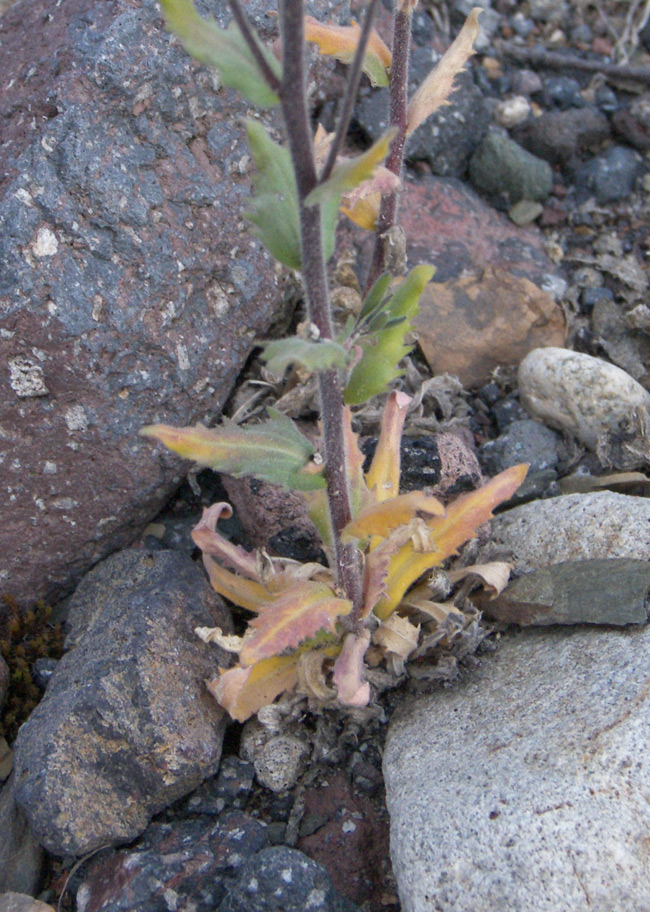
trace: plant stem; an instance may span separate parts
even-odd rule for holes
[[[392,47],[392,65],[391,69],[389,118],[391,126],[397,127],[397,133],[392,143],[386,167],[401,178],[406,137],[407,115],[408,79],[412,16],[412,12],[399,7],[395,13]],[[366,289],[370,289],[379,276],[385,271],[387,259],[387,241],[386,234],[396,223],[398,204],[398,193],[395,191],[382,197],[376,230],[373,258]]]
[[[323,247],[320,206],[305,206],[304,201],[317,184],[317,179],[312,136],[307,105],[304,40],[304,0],[280,0],[280,21],[282,38],[283,74],[280,96],[297,186],[300,212],[302,264],[301,271],[306,294],[309,320],[316,326],[321,339],[332,339],[334,335],[329,291]],[[337,369],[318,374],[328,498],[332,526],[337,585],[353,603],[350,622],[356,625],[361,612],[363,593],[359,554],[355,547],[341,543],[341,530],[352,518],[348,477],[343,417],[344,413],[343,393]]]

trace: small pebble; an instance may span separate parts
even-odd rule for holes
[[[527,98],[522,95],[518,95],[498,103],[495,109],[495,120],[502,126],[508,129],[521,124],[526,121],[531,113],[531,105]]]

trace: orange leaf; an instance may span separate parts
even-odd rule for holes
[[[403,393],[394,391],[389,394],[383,414],[379,441],[369,470],[366,476],[366,482],[369,488],[374,490],[378,502],[382,502],[396,496],[399,490],[400,468],[400,444],[403,427],[409,405],[412,399]]]
[[[302,581],[291,587],[266,606],[264,611],[251,621],[249,629],[254,631],[251,636],[247,636],[239,657],[243,665],[253,665],[263,659],[279,655],[285,650],[297,647],[300,643],[325,629],[334,634],[338,618],[351,612],[352,604],[349,600],[338,598],[327,584],[312,581]]]
[[[221,502],[204,509],[201,519],[192,531],[192,539],[204,554],[209,554],[217,557],[229,565],[235,570],[260,583],[257,560],[255,554],[233,544],[218,532],[216,528],[218,521],[222,514],[227,518],[232,517],[232,509],[228,503]]]
[[[241,607],[254,612],[261,611],[274,597],[258,583],[254,581],[240,577],[224,568],[208,554],[203,554],[203,562],[212,586],[215,591],[235,604]]]
[[[454,90],[454,78],[464,67],[470,56],[474,53],[473,46],[479,31],[478,15],[482,10],[477,6],[470,13],[460,33],[436,66],[421,84],[409,102],[407,113],[407,137],[433,113],[444,104],[448,104],[448,98]]]
[[[458,498],[448,506],[444,517],[436,517],[426,523],[435,551],[421,553],[416,551],[414,544],[410,541],[404,544],[391,560],[388,573],[387,594],[376,606],[375,612],[380,619],[385,620],[398,605],[409,588],[422,574],[439,564],[456,551],[459,546],[471,538],[479,527],[491,517],[493,508],[511,497],[523,482],[528,470],[528,465],[519,465],[506,470],[479,489]]]
[[[361,32],[360,26],[354,22],[351,26],[324,25],[309,15],[304,20],[306,41],[318,44],[320,54],[331,56],[345,63],[350,63],[354,56]],[[363,70],[369,77],[372,85],[388,86],[388,71],[392,62],[391,52],[374,28],[371,33],[363,63]]]
[[[431,516],[441,516],[445,514],[445,509],[438,499],[421,491],[414,491],[387,500],[382,503],[368,507],[361,513],[342,530],[342,540],[347,541],[353,538],[365,538],[371,535],[379,535],[385,538],[397,527],[408,524],[411,520],[423,514]]]
[[[299,657],[293,655],[266,659],[248,668],[235,667],[221,673],[219,677],[206,682],[209,691],[234,720],[243,722],[263,707],[272,703],[278,695],[294,688],[297,682],[296,668]]]

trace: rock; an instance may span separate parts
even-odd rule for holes
[[[610,135],[608,120],[601,112],[594,108],[588,106],[584,108],[572,108],[565,111],[549,111],[527,123],[513,132],[513,138],[530,152],[553,165],[558,165],[566,172],[571,172],[579,163],[581,155],[588,151],[598,150]]]
[[[219,815],[226,809],[242,809],[246,806],[253,784],[254,769],[252,764],[242,761],[237,757],[229,756],[222,759],[217,775],[203,782],[180,806],[181,812],[188,816],[196,814],[209,814],[215,816]],[[178,804],[175,809],[180,809]]]
[[[424,122],[407,141],[406,158],[409,162],[426,161],[434,174],[446,177],[462,177],[465,173],[470,156],[486,131],[490,121],[490,114],[480,89],[475,84],[470,71],[459,74],[457,88],[450,98],[450,104],[442,107]],[[355,125],[371,140],[375,142],[388,128],[388,90],[377,89],[363,91],[355,109]],[[434,66],[431,47],[413,46],[410,62],[409,95],[412,95]]]
[[[385,881],[385,869],[389,859],[388,821],[379,817],[375,804],[368,797],[356,795],[343,771],[332,771],[325,780],[304,791],[304,813],[297,848],[327,869],[334,885],[340,892],[360,905],[369,905],[371,909],[381,909],[381,889]]]
[[[123,850],[104,853],[90,863],[76,894],[76,907],[79,912],[157,912],[162,909],[172,909],[176,912],[214,912],[226,895],[228,881],[236,875],[247,859],[268,845],[267,827],[242,811],[228,811],[217,820],[201,815],[195,819],[151,824],[135,846]]]
[[[529,8],[530,14],[534,20],[539,21],[556,23],[563,19],[567,14],[568,10],[568,4],[567,0],[529,0]]]
[[[153,815],[192,790],[218,769],[226,716],[204,687],[205,678],[214,675],[218,660],[226,664],[224,654],[202,643],[193,630],[197,626],[230,626],[229,616],[194,562],[177,552],[126,551],[116,554],[86,576],[70,602],[67,651],[52,678],[44,698],[21,729],[15,744],[16,801],[27,817],[40,843],[54,855],[82,855],[100,846],[129,842],[145,829]]]
[[[567,561],[594,559],[626,558],[644,561],[650,560],[650,499],[603,491],[584,494],[580,493],[556,497],[519,506],[498,515],[492,520],[492,549],[504,549],[513,555],[516,567],[523,570],[532,570]]]
[[[574,177],[578,199],[584,199],[593,194],[597,203],[602,204],[619,201],[627,198],[632,193],[636,181],[643,171],[643,161],[639,154],[633,150],[622,146],[613,146],[580,167]]]
[[[534,202],[526,199],[522,199],[508,210],[509,217],[517,226],[524,226],[532,223],[543,214],[545,210],[541,203]]]
[[[595,450],[601,449],[630,425],[636,412],[650,410],[650,393],[626,373],[614,365],[589,355],[558,348],[549,347],[532,350],[519,365],[518,378],[521,402],[532,417],[555,428],[569,432],[589,448]]]
[[[295,786],[302,767],[310,752],[308,741],[305,737],[288,732],[275,733],[255,719],[246,723],[242,733],[241,751],[243,758],[253,764],[258,781],[273,792],[283,792]]]
[[[3,836],[0,840],[0,894],[11,891],[33,895],[39,889],[45,856],[33,833],[25,816],[15,802],[15,776],[12,775],[0,790],[0,832]]]
[[[546,78],[543,87],[545,103],[550,106],[565,110],[571,107],[584,107],[586,103],[580,92],[580,85],[577,80],[570,77],[560,75]]]
[[[529,100],[523,95],[518,95],[500,102],[496,105],[494,114],[497,122],[502,126],[507,129],[520,125],[526,121],[531,113],[531,106]]]
[[[490,132],[484,138],[472,156],[469,168],[470,179],[476,189],[490,195],[504,197],[510,206],[522,200],[544,201],[550,194],[553,181],[552,169],[548,163],[526,151],[513,140],[495,132]]]
[[[54,912],[53,907],[45,903],[35,899],[29,895],[13,892],[10,892],[0,895],[0,912]]]
[[[420,347],[432,371],[437,374],[445,372],[456,375],[467,389],[486,383],[497,366],[518,364],[527,353],[541,344],[562,344],[566,334],[565,318],[561,308],[548,293],[542,290],[532,281],[499,268],[487,266],[480,274],[473,273],[457,280],[428,283],[420,301],[420,313],[414,322]]]
[[[183,425],[216,418],[257,338],[266,333],[280,297],[280,284],[269,257],[250,235],[240,213],[248,195],[249,174],[240,172],[249,157],[243,131],[237,124],[249,107],[228,90],[217,91],[213,72],[195,65],[165,30],[154,0],[97,4],[95,0],[75,0],[54,6],[46,0],[25,0],[0,19],[0,42],[6,61],[2,94],[3,144],[0,153],[0,218],[2,225],[0,296],[0,423],[3,428],[4,482],[0,547],[4,553],[2,587],[23,602],[62,597],[94,562],[130,542],[167,500],[186,468],[177,459],[137,437],[139,427],[160,420]],[[263,1],[253,14],[270,38]],[[224,21],[226,4],[218,3],[217,17]]]
[[[558,445],[559,441],[557,434],[537,422],[528,419],[513,421],[499,437],[486,443],[480,447],[478,455],[482,468],[488,476],[495,476],[509,467],[523,463],[528,463],[532,472],[556,469],[559,459]]]
[[[615,132],[640,152],[644,152],[650,149],[650,92],[633,99],[629,106],[616,111],[611,119]]]
[[[228,894],[218,908],[218,912],[307,912],[359,912],[358,907],[335,890],[325,868],[308,858],[299,851],[282,846],[265,848],[246,861],[240,870],[237,879],[230,885]]]
[[[607,294],[608,289],[599,289],[602,293],[594,302],[592,313],[592,328],[595,342],[614,364],[644,386],[649,378],[650,354],[650,339],[644,334],[633,332],[626,313],[615,301],[611,292]]]
[[[583,623],[618,626],[647,623],[650,587],[650,562],[620,558],[563,562],[520,577],[512,582],[494,599],[480,597],[480,607],[488,617],[501,622],[518,624],[522,626],[559,624],[566,625]]]
[[[646,789],[650,768],[647,733],[650,722],[650,631],[646,628],[624,631],[557,629],[533,630],[503,637],[499,649],[455,686],[437,689],[433,695],[416,700],[391,720],[384,757],[384,771],[391,824],[391,856],[404,912],[475,912],[481,910],[533,909],[537,912],[609,912],[613,909],[645,909],[650,890],[646,843],[650,823]]]

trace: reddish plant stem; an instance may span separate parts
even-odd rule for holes
[[[391,70],[389,114],[390,125],[397,127],[397,133],[392,143],[386,166],[391,171],[401,177],[402,173],[407,122],[408,80],[412,18],[411,12],[398,8],[395,14],[392,47],[392,65]],[[387,259],[387,240],[385,235],[396,223],[398,204],[398,193],[395,191],[382,197],[376,230],[375,243],[372,262],[366,288],[369,289],[385,270]]]
[[[330,297],[323,248],[320,206],[306,206],[304,201],[317,184],[317,177],[307,102],[304,50],[304,0],[283,0],[280,5],[280,22],[282,34],[283,75],[280,96],[297,186],[300,212],[302,263],[301,269],[307,300],[309,320],[316,326],[321,339],[333,339]],[[346,458],[343,393],[338,370],[329,370],[318,374],[328,499],[332,527],[337,585],[353,603],[349,625],[356,626],[360,616],[363,598],[362,576],[358,550],[354,546],[342,544],[341,531],[352,517]]]

